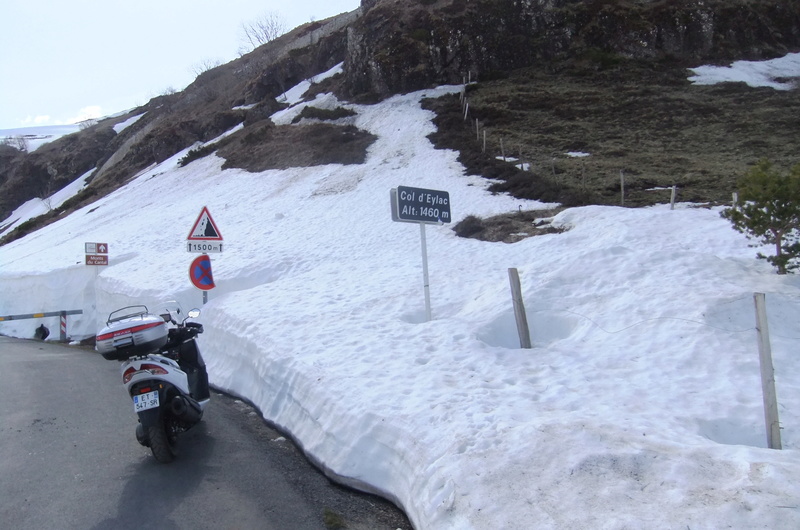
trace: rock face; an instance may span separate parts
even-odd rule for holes
[[[379,95],[417,90],[436,84],[459,83],[467,76],[491,77],[495,73],[547,62],[551,64],[588,55],[658,60],[667,59],[693,63],[772,58],[800,48],[800,2],[794,0],[381,0],[362,0],[362,17],[349,28],[346,66],[347,88],[351,94],[372,93]]]
[[[73,181],[78,177],[95,167],[97,161],[107,154],[108,147],[116,133],[109,127],[95,126],[90,129],[60,139],[58,145],[48,144],[31,153],[21,152],[8,146],[0,146],[0,222],[17,207],[29,199],[37,197],[46,197]]]

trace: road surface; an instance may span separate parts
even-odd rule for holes
[[[202,422],[179,438],[177,461],[166,465],[157,463],[148,449],[137,444],[135,437],[136,415],[119,377],[119,364],[87,349],[48,342],[28,341],[0,336],[0,522],[7,529],[107,529],[146,528],[173,529],[192,528],[320,530],[329,528],[406,530],[412,528],[402,512],[386,501],[337,486],[312,467],[294,445],[265,423],[248,404],[215,392]]]

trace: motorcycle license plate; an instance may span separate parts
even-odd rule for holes
[[[134,409],[136,413],[149,409],[159,407],[159,396],[157,391],[150,392],[133,396]]]

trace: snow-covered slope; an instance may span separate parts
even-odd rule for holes
[[[465,175],[453,152],[434,149],[426,137],[433,129],[430,113],[421,109],[419,99],[460,89],[447,87],[396,97],[372,106],[349,105],[325,94],[310,104],[325,107],[342,104],[356,111],[355,125],[378,136],[364,165],[311,167],[251,174],[241,170],[221,170],[222,160],[212,155],[179,169],[180,154],[145,172],[119,191],[41,230],[0,248],[0,315],[83,308],[84,314],[69,321],[73,336],[94,334],[110,311],[125,305],[177,299],[186,307],[201,305],[202,295],[189,282],[185,239],[202,207],[207,206],[224,238],[224,253],[212,255],[216,285],[200,319],[207,332],[200,339],[213,385],[253,401],[268,419],[285,429],[326,472],[349,484],[380,493],[400,504],[418,529],[565,528],[800,528],[800,386],[795,375],[800,369],[800,281],[776,275],[716,211],[685,204],[639,209],[588,207],[565,210],[553,222],[566,232],[532,238],[510,245],[457,238],[448,225],[426,227],[433,320],[425,321],[419,227],[390,220],[389,189],[400,185],[449,191],[454,220],[544,206],[486,192],[486,181]],[[784,451],[766,449],[752,293],[767,293]],[[506,269],[519,269],[534,348],[519,348]],[[84,266],[84,242],[110,243],[110,267]],[[40,320],[0,322],[0,333],[30,337]],[[277,123],[289,123],[303,104],[273,117]]]

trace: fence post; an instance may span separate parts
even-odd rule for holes
[[[621,205],[624,206],[625,191],[624,186],[624,174],[623,170],[620,170],[620,176],[621,196]]]
[[[529,349],[532,348],[529,329],[525,310],[521,292],[521,285],[517,268],[509,268],[508,271],[512,294],[512,298],[520,344],[521,348]]]
[[[671,189],[670,210],[674,210],[675,203],[676,197],[676,185],[673,185]]]
[[[769,449],[782,449],[776,392],[769,334],[764,293],[754,293],[754,298],[756,311],[757,329],[761,375],[763,400],[767,435],[767,441]]]

